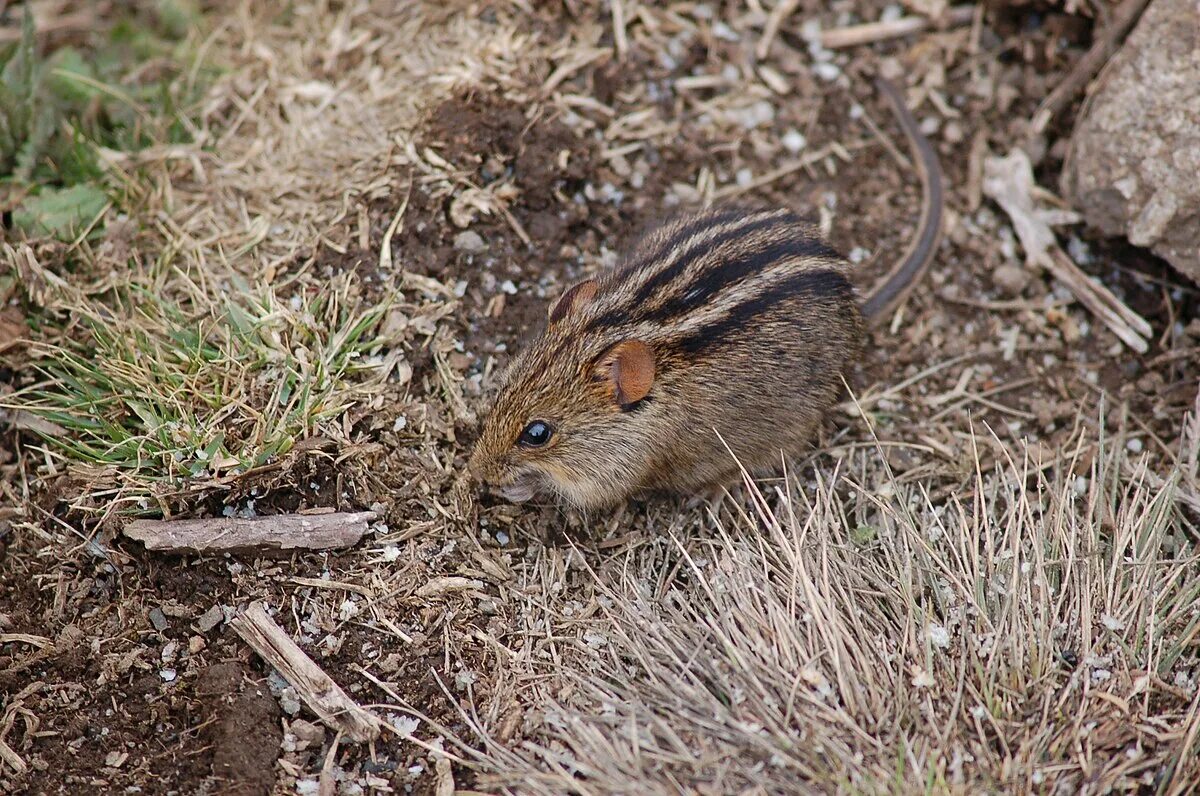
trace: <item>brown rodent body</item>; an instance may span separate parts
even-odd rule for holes
[[[727,206],[713,208],[669,221],[640,240],[617,268],[572,287],[552,306],[546,328],[514,361],[473,451],[468,468],[476,479],[516,502],[547,492],[584,509],[601,508],[644,493],[693,493],[729,484],[745,469],[752,472],[769,468],[810,446],[825,415],[840,396],[845,376],[861,354],[866,322],[849,277],[851,265],[790,211]],[[915,240],[883,285],[865,303],[873,316],[894,305],[928,264],[940,234],[940,168],[896,91],[881,83],[909,139],[925,186],[925,207]]]

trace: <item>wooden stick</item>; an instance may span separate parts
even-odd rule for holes
[[[256,601],[229,622],[230,626],[296,690],[305,703],[323,723],[355,742],[370,742],[379,736],[381,720],[352,700],[291,638],[268,614],[263,601]]]
[[[763,32],[756,49],[756,57],[760,60],[764,60],[769,53],[771,45],[783,21],[795,11],[799,4],[799,0],[781,0],[770,12]]]
[[[39,649],[49,646],[53,643],[52,639],[35,635],[20,633],[11,633],[7,634],[0,634],[0,645],[11,643],[21,643],[29,645]]]
[[[990,157],[985,160],[982,189],[1007,214],[1024,251],[1027,263],[1040,265],[1069,288],[1076,298],[1123,342],[1138,353],[1146,353],[1152,329],[1148,322],[1118,299],[1107,287],[1090,279],[1060,247],[1048,219],[1051,214],[1039,211],[1034,202],[1035,194],[1049,196],[1048,192],[1039,189],[1034,180],[1032,166],[1026,153],[1019,148],[1004,157]]]
[[[1111,21],[1089,49],[1076,63],[1069,74],[1041,102],[1030,123],[1030,132],[1034,135],[1042,133],[1056,114],[1072,101],[1075,96],[1109,60],[1126,34],[1141,16],[1149,0],[1124,0],[1113,13]]]
[[[903,17],[892,21],[868,23],[824,31],[820,35],[820,42],[822,47],[829,50],[850,47],[898,38],[942,27],[958,27],[970,24],[973,20],[976,10],[975,5],[962,5],[948,9],[942,19],[919,16]]]
[[[23,760],[3,739],[0,739],[0,760],[11,768],[19,775],[25,773],[29,767]]]
[[[291,549],[324,549],[354,546],[366,533],[370,522],[378,516],[373,512],[274,515],[251,519],[226,517],[183,520],[133,520],[123,528],[126,536],[144,543],[149,550],[177,552],[207,552],[236,550]]]
[[[628,48],[626,32],[626,19],[622,0],[611,0],[611,10],[614,44],[618,61],[624,61]]]

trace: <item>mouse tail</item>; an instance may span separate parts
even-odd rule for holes
[[[869,321],[876,322],[897,306],[924,274],[937,251],[942,235],[944,212],[944,197],[943,174],[939,158],[931,143],[921,132],[899,89],[888,80],[881,77],[876,79],[877,90],[886,98],[909,144],[923,190],[921,213],[916,232],[904,252],[881,283],[868,296],[862,306],[863,313]]]

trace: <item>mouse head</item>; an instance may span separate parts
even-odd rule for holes
[[[476,481],[517,503],[544,492],[556,495],[582,508],[595,508],[621,500],[641,478],[652,451],[656,359],[653,347],[643,340],[628,338],[612,327],[592,328],[595,314],[588,311],[598,291],[597,282],[590,280],[573,286],[550,308],[548,328],[511,365],[491,413],[484,422],[468,466]]]

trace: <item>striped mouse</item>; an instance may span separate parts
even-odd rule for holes
[[[923,188],[922,212],[915,235],[881,286],[860,303],[848,278],[851,265],[790,211],[715,207],[666,222],[642,238],[614,269],[570,287],[549,308],[546,328],[513,360],[469,459],[468,470],[476,481],[516,503],[547,493],[585,510],[615,505],[631,497],[657,493],[694,493],[730,484],[740,477],[740,465],[753,473],[777,465],[782,454],[796,454],[810,446],[823,418],[838,400],[848,371],[861,354],[866,323],[882,316],[910,290],[931,261],[941,237],[943,198],[941,165],[895,87],[881,78],[876,85],[891,107],[910,145]]]

